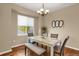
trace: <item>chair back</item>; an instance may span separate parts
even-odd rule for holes
[[[33,36],[33,33],[28,33],[29,38],[30,37]]]
[[[68,42],[69,37],[70,36],[66,37],[61,47],[60,53],[60,57],[61,55],[64,56],[64,48],[66,44],[67,40]]]
[[[58,38],[58,34],[51,34],[51,38]]]

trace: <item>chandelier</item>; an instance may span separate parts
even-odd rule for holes
[[[49,12],[49,10],[48,9],[44,9],[44,4],[43,2],[42,7],[41,9],[37,11],[37,13],[43,16],[47,15]]]

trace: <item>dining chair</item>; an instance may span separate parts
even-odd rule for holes
[[[28,41],[29,43],[33,43],[31,38],[29,38],[33,36],[33,33],[28,33],[28,38],[29,36]]]
[[[58,40],[58,34],[51,34],[51,38],[57,40]],[[61,45],[61,41],[60,41],[55,45],[54,49],[59,49]]]
[[[38,42],[33,41],[31,38],[27,39],[30,41],[28,42],[34,44]],[[33,33],[28,33],[28,37],[31,37],[34,36]]]
[[[29,38],[31,36],[33,36],[33,33],[28,33]]]
[[[54,56],[57,55],[64,56],[64,49],[67,42],[69,38],[69,36],[67,36],[61,46],[59,50],[54,49]],[[55,48],[55,47],[54,46],[54,48]]]
[[[57,39],[58,38],[58,34],[51,34],[51,38],[56,38]]]

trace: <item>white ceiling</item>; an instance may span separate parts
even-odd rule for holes
[[[55,12],[53,11],[59,10],[66,7],[74,5],[74,3],[44,3],[44,5],[45,9],[49,9],[50,11],[51,12]],[[36,12],[38,10],[41,8],[42,8],[42,3],[15,3],[20,6],[31,10]]]

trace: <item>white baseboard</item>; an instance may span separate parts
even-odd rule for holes
[[[70,46],[66,46],[66,47],[79,51],[79,49],[77,48],[75,48]]]
[[[11,48],[10,50],[5,50],[7,51],[0,52],[0,55],[7,53],[12,52]]]
[[[18,47],[24,45],[24,42],[23,44],[19,44],[14,46],[11,47],[13,48]]]

